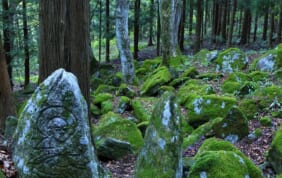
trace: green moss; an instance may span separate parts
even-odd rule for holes
[[[254,119],[260,110],[259,106],[258,101],[257,101],[253,99],[249,99],[248,98],[241,100],[241,101],[239,105],[240,110],[244,113],[248,120]]]
[[[282,125],[281,125],[278,130],[279,131],[276,131],[275,135],[271,144],[268,154],[267,159],[274,169],[274,170],[277,174],[281,174],[282,172]]]
[[[94,95],[94,99],[93,104],[99,104],[103,102],[109,100],[111,100],[115,97],[111,94],[109,93],[101,93],[99,94],[95,96]]]
[[[249,174],[248,168],[243,160],[243,158],[239,155],[231,151],[207,151],[195,158],[195,162],[190,171],[188,177],[191,178],[200,178],[204,177],[219,178],[232,177],[237,178],[250,177]]]
[[[90,110],[91,114],[96,115],[96,116],[101,114],[101,112],[99,108],[97,106],[92,103],[90,105]]]
[[[184,138],[183,143],[183,149],[185,149],[190,146],[191,146],[195,143],[200,140],[200,138],[212,130],[212,127],[216,124],[222,121],[224,119],[222,118],[217,118],[215,119],[210,121],[200,126],[191,133],[188,137]]]
[[[233,106],[228,113],[221,122],[219,122],[213,125],[213,129],[216,136],[220,138],[222,138],[233,143],[234,143],[248,135],[249,131],[247,118],[245,116],[237,106]]]
[[[125,84],[121,84],[117,92],[117,95],[120,96],[126,96],[130,98],[136,97],[135,96],[136,94],[134,90],[129,86]]]
[[[99,140],[107,138],[114,138],[118,140],[125,141],[130,143],[134,152],[134,153],[138,153],[142,147],[143,145],[143,140],[142,135],[138,128],[137,128],[136,124],[131,121],[123,119],[119,119],[111,122],[103,123],[102,125],[98,125],[98,127],[94,130],[93,134],[95,142],[99,143]]]
[[[175,57],[171,57],[169,61],[169,67],[172,68],[177,68],[179,69],[183,68],[184,62],[186,58],[186,56],[179,55]]]
[[[152,71],[156,69],[160,66],[161,62],[162,61],[160,57],[159,57],[152,59],[148,59],[144,61],[141,67],[142,68],[146,69],[147,73]]]
[[[272,125],[272,121],[271,117],[267,116],[262,117],[260,118],[260,122],[262,126],[271,126]]]
[[[219,72],[219,70],[225,73],[228,73],[238,71],[245,69],[248,63],[248,59],[245,53],[243,52],[238,48],[229,48],[219,53],[219,54],[215,62],[217,64],[217,68],[216,68]]]
[[[102,85],[97,86],[99,87],[90,95],[97,95],[101,93],[110,93],[114,94],[115,92],[118,88],[110,85],[100,84]]]
[[[209,85],[203,83],[199,80],[188,80],[184,85],[180,87],[178,91],[177,96],[179,99],[179,103],[182,105],[187,105],[185,104],[194,98],[198,96],[196,95],[203,95],[210,94],[214,93],[213,88]]]
[[[123,80],[123,76],[122,72],[117,72],[117,73],[113,75],[110,79],[111,79],[111,83],[112,85],[117,87],[121,85],[119,84],[121,84]]]
[[[241,87],[241,83],[237,82],[229,81],[225,81],[222,85],[222,91],[225,93],[229,93],[233,94],[237,92],[240,88]]]
[[[212,80],[222,78],[224,75],[221,73],[202,73],[204,74],[200,74],[195,77],[198,79]]]
[[[182,73],[181,77],[186,77],[195,78],[199,73],[195,67],[191,67],[187,69]]]
[[[260,81],[264,81],[267,80],[267,79],[269,75],[269,73],[260,71],[254,71],[248,74],[248,75],[251,79],[252,81],[256,82]]]
[[[104,114],[110,112],[108,111],[113,111],[114,107],[113,101],[109,100],[105,100],[107,101],[103,101],[101,104],[101,114]]]
[[[167,83],[171,80],[171,75],[167,67],[163,66],[155,70],[150,76],[144,83],[141,88],[141,95],[153,95],[158,91],[159,87]]]
[[[169,83],[170,86],[177,87],[184,84],[186,81],[190,79],[190,77],[180,77],[175,79]]]
[[[265,88],[260,88],[253,93],[253,97],[258,100],[260,101],[259,104],[262,108],[265,108],[270,107],[271,104],[276,101],[281,101],[282,99],[282,88],[280,86],[272,85],[273,86],[263,87]]]
[[[119,99],[117,107],[117,109],[116,109],[118,113],[124,113],[124,111],[130,107],[130,98],[129,98],[126,96],[121,96]]]
[[[174,87],[170,86],[161,86],[159,89],[158,94],[160,95],[166,92],[166,91],[173,92],[175,91]]]
[[[188,113],[189,123],[193,126],[198,126],[212,119],[214,119],[218,117],[225,117],[229,111],[236,103],[236,99],[232,97],[219,96],[215,95],[197,95],[199,96],[195,96],[192,100],[188,101],[186,105],[184,106],[188,109]]]
[[[199,62],[201,65],[206,66],[215,59],[216,59],[218,55],[218,51],[217,50],[211,51],[210,51],[206,49],[203,49],[197,53],[193,56],[193,59],[195,62]]]
[[[141,122],[145,121],[149,121],[152,113],[153,112],[153,108],[157,101],[155,98],[135,98],[132,102],[131,104],[133,109],[133,112],[136,118]]]
[[[230,151],[235,153],[241,157],[246,164],[249,173],[249,177],[252,178],[262,178],[262,172],[256,167],[254,163],[250,160],[241,152],[232,144],[230,142],[216,139],[215,138],[206,139],[199,149],[197,153],[195,158],[199,157],[199,156],[207,151]],[[231,167],[232,169],[232,166]]]

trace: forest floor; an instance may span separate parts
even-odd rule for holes
[[[262,128],[262,135],[257,139],[252,140],[246,137],[234,145],[243,152],[247,156],[258,166],[262,169],[265,177],[275,177],[273,170],[268,165],[265,159],[265,155],[272,141],[272,137],[274,133],[279,127],[279,126],[282,121],[280,118],[273,119],[272,127],[264,127],[260,125],[259,121],[255,120],[249,121],[249,128],[251,133],[257,128]],[[114,178],[133,178],[136,159],[136,155],[130,155],[118,160],[101,160],[102,165],[107,168],[111,171]],[[1,143],[3,143],[3,136],[0,136],[0,167],[3,171],[7,177],[12,178],[16,177],[16,171],[13,163],[11,160],[11,156],[9,151],[7,147],[3,146],[1,148]],[[184,150],[183,155],[184,156],[192,157],[196,154],[198,149],[206,138],[202,137],[200,141]],[[156,52],[154,48],[150,47],[139,52],[139,60],[150,59],[156,57]],[[118,58],[110,63],[115,64],[118,68],[120,64]],[[194,52],[190,49],[186,49],[183,54],[191,54]],[[205,68],[198,68],[199,72],[204,72]],[[257,56],[255,55],[249,56],[250,60]],[[263,116],[263,112],[259,114]],[[221,85],[218,83],[214,85]],[[250,49],[247,46],[246,49]],[[252,50],[256,50],[254,47]]]

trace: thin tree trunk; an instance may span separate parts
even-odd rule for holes
[[[258,22],[258,14],[256,11],[255,17],[254,28],[253,41],[254,42],[255,42],[257,38],[257,34]]]
[[[26,11],[27,13],[26,6],[26,0],[24,0],[22,1],[23,13],[23,24],[24,40],[24,45],[25,61],[25,65],[24,63],[25,69],[25,77],[24,86],[26,87],[30,82],[30,62],[29,45],[28,41],[29,39],[28,29],[27,20],[27,16]]]
[[[159,50],[161,49],[160,46],[161,30],[161,26],[160,13],[160,7],[159,3],[160,4],[158,0],[158,4],[157,8],[158,6],[157,10],[158,8],[157,13],[157,56],[159,56],[161,51]]]
[[[13,87],[12,76],[12,68],[11,61],[12,63],[12,58],[11,51],[12,53],[11,44],[12,40],[11,39],[11,34],[10,27],[12,23],[10,19],[10,10],[8,0],[2,0],[2,14],[3,26],[4,46],[5,56],[8,69],[9,78],[10,78],[11,87]]]
[[[275,18],[274,20],[275,16],[275,15],[273,11],[271,12],[270,21],[270,29],[268,37],[268,44],[269,48],[272,48],[272,41],[274,30],[274,28],[275,24],[274,26]]]
[[[98,57],[99,63],[101,62],[101,58],[102,42],[102,0],[100,0],[98,1],[99,7],[99,40],[98,38],[99,42],[98,53]]]
[[[138,59],[138,51],[139,35],[139,24],[140,8],[140,0],[135,0],[135,6],[134,10],[135,8],[134,12],[135,10],[134,23],[134,56],[133,54],[134,59]]]
[[[106,57],[106,62],[110,62],[110,5],[109,0],[106,0],[106,30],[105,28],[106,32],[106,54],[105,59]]]
[[[148,46],[153,46],[153,30],[154,14],[154,0],[151,0],[150,7],[150,12],[149,27],[149,35]]]
[[[281,0],[280,5],[279,20],[277,34],[277,42],[280,43],[282,42],[282,36],[281,38],[282,34],[282,2]]]
[[[266,6],[264,17],[263,33],[263,34],[262,38],[265,42],[267,38],[268,24],[269,9],[268,6],[267,8]]]
[[[251,12],[249,8],[248,8],[246,9],[245,9],[244,13],[244,17],[242,29],[241,39],[240,44],[243,45],[247,43],[248,41],[250,22]]]
[[[193,35],[192,34],[193,24],[193,16],[194,4],[194,0],[190,0],[189,3],[190,1],[189,8],[190,6],[189,15],[189,36]]]
[[[123,76],[124,82],[131,84],[133,83],[134,75],[134,67],[133,58],[132,54],[130,50],[130,46],[128,32],[128,22],[129,4],[128,0],[117,0],[116,3],[116,31],[117,45],[119,50],[121,62]]]
[[[232,9],[230,21],[230,25],[229,32],[228,36],[227,47],[231,47],[232,43],[233,34],[234,26],[235,17],[237,6],[237,0],[233,0],[232,3],[233,1],[232,5]]]
[[[201,44],[201,33],[202,17],[202,0],[197,0],[197,15],[196,20],[197,18],[196,29],[196,33],[195,48],[195,52],[198,52],[200,50]]]
[[[180,50],[184,50],[184,35],[185,29],[186,13],[186,0],[183,0],[182,16],[181,17],[179,29],[179,38],[178,36],[179,42],[179,46]]]
[[[0,133],[2,133],[3,134],[5,130],[5,121],[8,116],[16,116],[16,109],[14,101],[12,96],[12,92],[10,83],[9,76],[7,69],[7,66],[5,58],[5,52],[2,45],[2,42],[0,44],[0,79],[1,83],[0,88]],[[0,40],[1,42],[2,40],[0,38]]]

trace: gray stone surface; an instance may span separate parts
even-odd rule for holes
[[[88,118],[87,105],[82,95],[78,85],[76,77],[72,74],[67,72],[62,69],[59,69],[52,74],[42,83],[41,83],[27,103],[20,117],[14,138],[13,149],[13,160],[18,171],[19,177],[37,178],[41,177],[48,178],[64,178],[77,177],[85,178],[108,177],[104,173],[97,161],[94,148],[90,134],[90,130]]]
[[[180,112],[175,96],[171,93],[165,92],[157,104],[155,108],[149,125],[146,131],[145,138],[145,143],[143,148],[139,154],[137,161],[135,177],[138,178],[152,178],[156,177],[169,178],[181,178],[183,169],[182,168],[182,146],[181,125],[181,121]]]

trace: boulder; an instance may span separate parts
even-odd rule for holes
[[[273,140],[271,144],[270,148],[268,152],[267,159],[274,169],[274,170],[277,174],[281,174],[282,172],[282,126],[280,126],[280,127],[276,132]]]
[[[222,138],[233,143],[238,142],[236,141],[240,140],[248,135],[249,131],[248,125],[248,121],[246,117],[240,110],[236,105],[229,110],[228,114],[224,117],[222,121],[213,125],[213,130],[216,136],[220,138]]]
[[[96,145],[97,151],[102,150],[101,147],[104,148],[105,144],[109,144],[104,142],[109,139],[114,139],[124,143],[125,142],[129,142],[127,143],[131,145],[132,150],[135,154],[139,152],[141,149],[143,145],[143,140],[141,132],[133,121],[124,119],[118,114],[112,113],[114,112],[110,112],[102,116],[97,125],[93,130],[92,134]],[[109,154],[106,157],[110,159],[114,159],[116,158],[115,154],[116,150],[108,149]],[[104,149],[103,153],[98,152],[97,155],[102,155],[105,151]],[[114,144],[111,140],[110,144]],[[114,155],[113,158],[109,156]]]
[[[116,112],[121,114],[125,112],[130,106],[130,98],[129,98],[125,96],[120,96],[122,97],[119,97],[117,108],[116,107]]]
[[[171,79],[172,78],[170,72],[167,67],[163,66],[162,66],[153,71],[144,83],[141,88],[141,95],[147,95],[151,96],[156,94],[157,93],[159,88],[163,85],[169,82]]]
[[[188,110],[188,115],[189,121],[188,119],[189,124],[193,126],[193,127],[197,127],[202,124],[218,117],[225,117],[233,106],[236,105],[236,98],[232,97],[213,95],[193,95],[195,96],[191,99],[187,101],[185,106]]]
[[[133,109],[133,113],[136,118],[141,122],[145,121],[149,121],[151,117],[154,107],[157,101],[156,98],[152,97],[143,97],[141,98],[134,98],[134,99],[131,104]]]
[[[239,106],[240,109],[244,114],[247,118],[248,120],[255,119],[258,114],[258,113],[260,110],[261,109],[258,103],[259,103],[259,100],[252,99],[248,98],[244,98],[246,99],[241,100]]]
[[[182,146],[181,125],[181,121],[180,112],[176,99],[172,93],[166,92],[162,96],[157,104],[155,108],[149,125],[146,131],[145,138],[145,142],[144,146],[138,156],[136,164],[135,176],[136,178],[155,177],[170,178],[174,177],[181,178],[182,176]]]
[[[244,52],[237,48],[229,48],[219,53],[218,57],[214,61],[216,64],[216,71],[221,71],[224,73],[230,73],[243,70],[244,69],[245,69],[248,63],[248,58]]]
[[[19,177],[31,177],[35,178],[44,177],[49,178],[90,177],[95,178],[109,176],[103,172],[95,155],[95,150],[92,144],[88,117],[87,105],[79,88],[76,77],[72,74],[60,68],[53,73],[42,83],[41,83],[27,103],[23,111],[20,116],[16,131],[15,131],[13,147],[13,160],[18,171]]]
[[[254,163],[250,160],[232,144],[230,142],[216,139],[214,137],[209,139],[205,140],[199,149],[195,157],[195,162],[191,169],[189,173],[190,177],[188,178],[195,177],[199,177],[200,174],[206,177],[242,177],[259,178],[263,178],[262,173],[260,169],[256,167]]]

